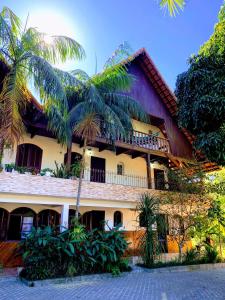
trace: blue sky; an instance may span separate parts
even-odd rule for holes
[[[90,74],[94,74],[97,56],[97,67],[99,72],[106,60],[110,56],[117,46],[124,41],[128,42],[134,51],[142,47],[145,47],[157,66],[170,87],[174,89],[177,75],[182,72],[187,68],[187,60],[190,55],[197,52],[201,44],[208,39],[213,30],[213,26],[217,20],[217,16],[219,9],[222,4],[223,0],[188,0],[184,11],[174,18],[169,17],[164,11],[159,8],[158,0],[65,0],[3,0],[0,4],[0,8],[5,5],[10,7],[14,12],[24,20],[29,12],[29,24],[51,34],[65,34],[74,38],[82,44],[85,49],[87,57],[82,63],[70,62],[59,66],[66,70],[78,68],[82,68]]]

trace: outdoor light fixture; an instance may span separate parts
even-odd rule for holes
[[[88,148],[87,150],[87,154],[88,156],[92,156],[92,148]]]

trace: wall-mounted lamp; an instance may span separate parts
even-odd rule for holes
[[[87,148],[87,152],[86,152],[88,156],[92,156],[92,152],[93,154],[92,148]]]

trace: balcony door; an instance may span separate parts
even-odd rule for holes
[[[105,183],[105,159],[97,157],[92,156],[91,159],[91,175],[90,179],[92,182],[96,182]]]
[[[154,169],[154,177],[155,185],[155,189],[160,190],[164,190],[165,188],[165,177],[164,170],[156,169]]]

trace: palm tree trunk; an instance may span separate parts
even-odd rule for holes
[[[66,168],[68,172],[71,168],[71,163],[72,149],[72,141],[69,146],[67,148],[67,155]]]
[[[75,216],[77,220],[79,217],[80,198],[81,194],[81,189],[83,177],[83,175],[85,164],[85,156],[87,144],[87,138],[84,139],[83,153],[81,163],[81,167],[79,180],[78,187],[77,195],[76,208],[76,214]]]

